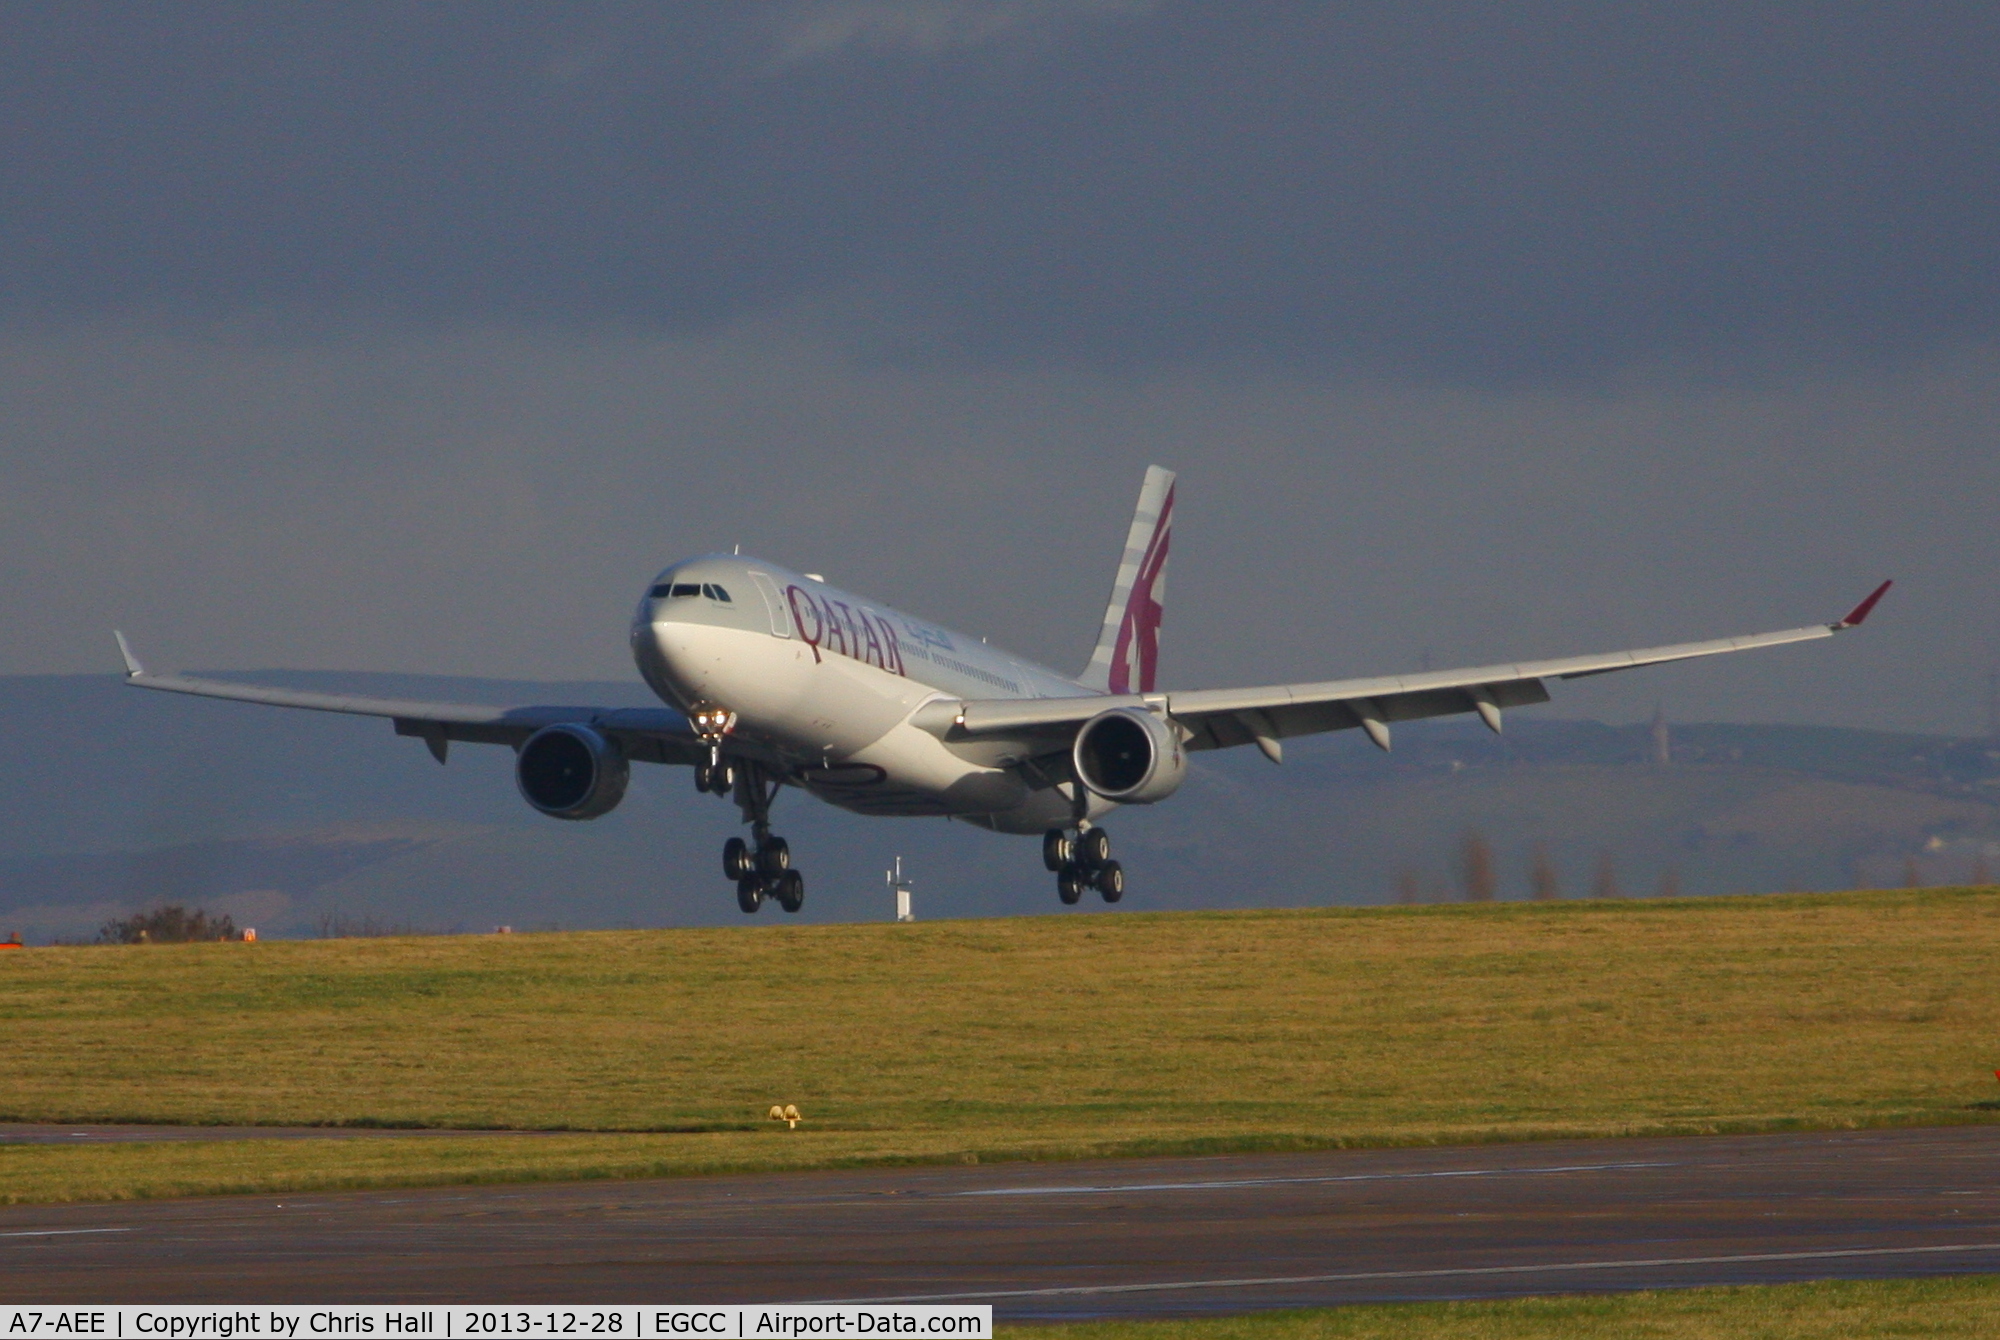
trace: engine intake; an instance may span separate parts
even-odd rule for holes
[[[565,820],[588,820],[610,812],[622,799],[629,781],[629,764],[618,745],[587,725],[566,723],[548,726],[533,734],[520,748],[516,767],[517,783],[525,800],[540,813]]]
[[[1135,708],[1117,708],[1103,712],[1086,723],[1077,734],[1071,754],[1076,774],[1090,791],[1109,800],[1127,804],[1147,804],[1164,799],[1178,789],[1186,774],[1186,758],[1176,728],[1165,717]]]

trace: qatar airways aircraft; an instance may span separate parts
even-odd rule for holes
[[[643,679],[668,707],[646,709],[527,705],[508,708],[295,691],[146,671],[121,633],[117,636],[132,686],[264,704],[390,718],[398,734],[421,738],[441,764],[452,741],[511,745],[519,791],[531,807],[553,818],[584,821],[609,812],[625,794],[631,762],[691,765],[697,790],[733,799],[751,836],[728,839],[721,864],[746,914],[772,899],[790,913],[801,909],[805,882],[771,823],[772,802],[786,784],[866,816],[947,816],[1009,834],[1041,834],[1043,860],[1068,905],[1093,888],[1109,903],[1123,897],[1124,874],[1097,819],[1118,806],[1165,801],[1184,781],[1189,752],[1253,744],[1276,764],[1289,737],[1358,727],[1387,751],[1393,722],[1471,712],[1499,732],[1503,709],[1548,701],[1546,681],[1821,638],[1859,625],[1890,585],[1886,581],[1842,620],[1790,630],[1606,654],[1405,675],[1240,688],[1161,691],[1156,676],[1174,493],[1174,474],[1148,468],[1096,647],[1081,671],[1069,677],[930,622],[753,557],[710,554],[662,570],[639,599],[629,644]]]

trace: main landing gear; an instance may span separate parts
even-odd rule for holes
[[[797,913],[802,908],[805,892],[803,875],[790,867],[789,846],[783,838],[770,832],[769,807],[782,783],[755,763],[719,759],[696,767],[696,786],[705,792],[721,795],[733,794],[745,821],[752,826],[750,842],[739,836],[728,838],[722,855],[725,876],[736,883],[738,905],[745,914],[756,914],[768,898],[788,913]]]
[[[724,846],[723,863],[725,875],[736,882],[739,907],[747,914],[755,914],[768,897],[789,913],[797,913],[803,905],[804,881],[800,872],[789,868],[789,849],[785,840],[766,831],[754,848],[739,837],[731,837]]]
[[[1046,868],[1057,875],[1058,896],[1064,904],[1075,905],[1087,889],[1095,888],[1106,903],[1117,903],[1125,892],[1122,866],[1110,857],[1110,839],[1104,828],[1085,827],[1074,835],[1062,829],[1048,829],[1043,838],[1043,857]]]

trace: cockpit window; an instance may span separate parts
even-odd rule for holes
[[[708,583],[659,583],[649,589],[649,598],[656,599],[698,597],[704,596],[724,603],[733,603],[727,590],[718,584]]]

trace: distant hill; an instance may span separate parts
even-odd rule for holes
[[[741,920],[720,871],[719,846],[737,828],[732,806],[694,792],[686,771],[639,767],[625,804],[603,820],[571,825],[536,816],[515,794],[508,751],[461,746],[443,769],[384,722],[195,700],[128,689],[114,676],[0,677],[0,738],[13,780],[0,811],[0,934],[87,939],[104,919],[162,899],[204,905],[273,936],[342,929],[727,924]],[[1988,743],[1830,728],[1711,725],[1672,726],[1669,764],[1656,764],[1650,728],[1537,718],[1532,710],[1511,714],[1504,738],[1459,721],[1398,726],[1395,752],[1384,756],[1355,733],[1290,742],[1282,768],[1247,750],[1198,756],[1186,788],[1165,806],[1119,812],[1109,823],[1132,887],[1124,909],[1386,902],[1411,885],[1425,898],[1457,896],[1456,856],[1467,833],[1479,832],[1494,849],[1502,897],[1525,897],[1532,853],[1543,850],[1565,896],[1584,896],[1605,872],[1624,893],[1654,893],[1665,880],[1690,893],[1960,881],[2000,868],[2000,752]],[[780,824],[809,880],[806,920],[877,918],[890,911],[880,872],[899,853],[915,882],[919,917],[1037,913],[1059,910],[1034,844],[936,820],[862,820],[790,793],[779,803]],[[270,672],[262,681],[473,701],[648,702],[643,686]]]

